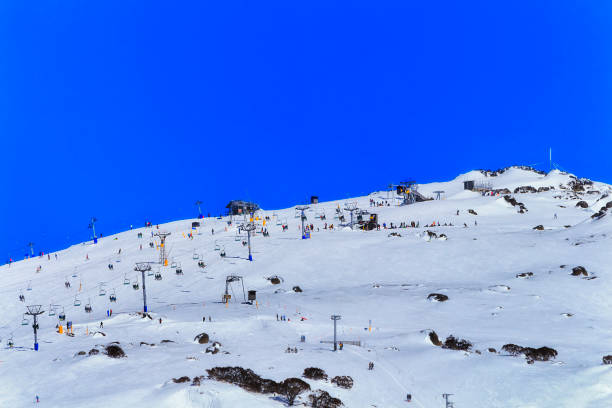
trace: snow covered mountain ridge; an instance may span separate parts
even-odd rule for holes
[[[417,190],[427,200],[404,206],[396,191],[379,191],[363,197],[313,204],[305,212],[310,238],[302,239],[300,212],[294,208],[258,211],[255,216],[256,230],[251,237],[253,262],[249,262],[242,216],[179,221],[124,232],[74,246],[42,258],[33,258],[0,267],[0,313],[1,363],[0,406],[29,407],[38,396],[43,407],[147,406],[152,407],[280,407],[290,404],[323,407],[444,407],[443,393],[450,393],[455,407],[612,407],[612,375],[607,362],[612,362],[611,332],[612,186],[555,170],[547,174],[527,167],[515,166],[494,171],[474,170],[449,181],[419,185]],[[353,206],[363,210],[362,220],[376,214],[380,227],[369,231],[347,226]],[[37,317],[39,351],[33,351],[33,321],[25,306],[39,304],[45,312]],[[160,265],[160,231],[170,232],[164,247],[168,254],[168,266]],[[343,348],[333,352],[333,315],[338,315],[336,334]],[[134,270],[137,262],[153,262],[144,275]],[[149,314],[142,314],[145,283]],[[67,336],[66,322],[73,322]]]

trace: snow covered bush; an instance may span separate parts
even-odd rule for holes
[[[285,396],[287,400],[289,406],[293,406],[296,398],[302,393],[306,391],[310,390],[310,385],[304,381],[298,378],[289,378],[281,382],[278,386],[279,393]]]
[[[303,377],[310,379],[317,380],[326,380],[329,378],[328,377],[324,370],[314,367],[310,367],[305,369],[304,368]]]
[[[448,300],[449,298],[447,295],[435,293],[432,293],[428,295],[427,299],[430,300],[439,302],[443,302]]]
[[[353,381],[352,377],[348,376],[336,376],[331,379],[331,383],[341,388],[349,389],[353,387]]]
[[[329,396],[331,395],[325,391],[321,390],[318,390],[308,396],[311,407],[316,408],[337,408],[343,405],[340,399]]]
[[[441,348],[456,350],[464,351],[468,351],[472,346],[472,343],[464,339],[458,339],[451,335],[447,338]]]

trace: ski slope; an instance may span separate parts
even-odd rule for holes
[[[306,367],[320,367],[330,376],[351,375],[355,384],[349,391],[323,381],[306,380],[313,390],[323,389],[350,407],[444,407],[441,393],[451,393],[456,407],[612,407],[612,373],[601,357],[612,353],[612,311],[610,266],[612,262],[612,212],[596,220],[590,217],[612,199],[612,186],[596,182],[577,193],[568,188],[576,178],[556,170],[546,175],[513,167],[495,176],[475,170],[450,181],[420,185],[419,192],[428,198],[444,189],[443,199],[402,206],[371,207],[370,200],[392,202],[393,193],[375,192],[367,196],[312,205],[305,214],[314,227],[311,239],[301,240],[300,221],[294,208],[258,211],[259,225],[266,218],[270,237],[252,236],[253,262],[248,262],[243,232],[237,239],[241,216],[228,226],[229,217],[202,219],[202,226],[190,240],[192,219],[128,231],[70,247],[48,257],[28,259],[0,267],[0,337],[3,343],[0,352],[0,407],[30,407],[38,394],[41,407],[285,407],[282,397],[249,393],[233,385],[204,378],[200,386],[173,383],[172,378],[206,376],[206,369],[218,366],[241,366],[276,381],[300,376]],[[162,281],[146,276],[148,306],[152,320],[135,314],[142,310],[142,291],[133,289],[135,262],[158,261],[159,250],[148,242],[160,243],[151,233],[170,231],[166,244],[170,260],[179,263],[185,274],[177,275],[174,268],[153,265],[153,272],[161,271]],[[381,229],[367,232],[340,227],[333,215],[349,201],[378,215]],[[549,191],[509,194],[528,208],[522,215],[500,195],[488,196],[462,189],[465,180],[485,180],[494,189],[522,187],[555,187]],[[528,364],[525,358],[501,352],[502,345],[510,343],[532,347],[550,346],[559,353],[554,360]],[[221,303],[227,275],[243,276],[245,289],[258,291],[256,305],[242,304],[242,285],[232,284],[230,304]],[[427,334],[433,329],[443,341],[450,334],[474,344],[469,352],[434,347]],[[22,325],[26,305],[40,304],[46,312],[39,318],[39,351],[33,351],[32,321]],[[57,332],[58,318],[48,314],[50,304],[59,305],[73,325],[74,338]],[[76,355],[118,341],[128,357],[114,360],[104,355]],[[341,351],[331,352],[333,333],[332,314],[339,314],[338,338],[362,342],[360,347],[346,344]],[[202,331],[221,344],[221,352],[212,355],[193,339]],[[385,229],[381,226],[416,221],[420,228]],[[570,275],[573,266],[585,266],[591,279]],[[442,303],[427,300],[430,293],[446,294],[450,299]],[[448,240],[430,239],[427,230],[448,236]],[[273,286],[265,277],[282,276],[282,284]],[[194,253],[208,265],[199,269]],[[298,353],[285,353],[286,347],[298,347]],[[534,276],[519,279],[515,275],[529,272]],[[277,321],[277,314],[286,315],[289,321]],[[102,281],[107,295],[98,295]],[[575,207],[583,199],[589,208]],[[407,393],[413,394],[411,403],[404,401]],[[113,290],[118,302],[108,301]],[[424,227],[433,222],[448,226]],[[307,393],[297,401],[307,403]],[[289,224],[284,232],[278,222]],[[83,310],[89,302],[92,314]],[[327,220],[315,218],[324,212]],[[74,307],[75,296],[82,304]],[[6,347],[11,338],[15,347]]]

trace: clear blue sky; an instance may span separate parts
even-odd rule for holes
[[[109,234],[150,219],[153,223],[196,216],[194,201],[202,199],[204,212],[219,213],[228,199],[253,199],[266,208],[288,207],[317,194],[324,200],[363,194],[408,177],[424,182],[449,179],[472,168],[498,168],[513,164],[538,164],[545,169],[550,145],[560,166],[579,175],[611,183],[611,3],[603,1],[296,1],[260,2],[77,1],[65,0],[34,2],[7,0],[0,2],[0,122],[1,142],[0,259],[23,257],[28,241],[34,241],[36,251],[57,249],[88,239],[88,217],[97,216],[99,231]]]

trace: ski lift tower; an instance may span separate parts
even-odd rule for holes
[[[167,255],[165,247],[165,239],[172,233],[168,232],[158,232],[154,234],[154,235],[159,237],[161,241],[160,246],[160,265],[163,266],[167,266]]]
[[[452,408],[454,407],[454,403],[450,401],[449,400],[448,398],[454,394],[443,393],[442,396],[445,400],[445,408]]]
[[[353,216],[355,211],[358,211],[359,209],[356,202],[351,202],[353,203],[345,203],[345,210],[350,212],[351,215],[350,228],[353,229],[354,222],[354,218]]]
[[[202,202],[201,200],[197,200],[195,203],[198,209],[198,217],[199,219],[203,218],[203,216],[201,210],[201,206]]]
[[[95,222],[97,222],[97,218],[93,217],[92,216],[89,224],[87,228],[92,229],[93,235],[93,239],[94,243],[97,243],[97,238],[95,230]]]
[[[251,250],[250,233],[256,229],[256,227],[254,223],[250,222],[251,223],[241,225],[240,228],[243,230],[247,232],[248,247],[249,253],[248,260],[250,261],[254,260],[252,258]]]
[[[38,327],[37,320],[37,316],[44,313],[45,312],[41,310],[42,306],[40,305],[29,305],[28,307],[27,305],[28,312],[25,314],[32,316],[33,316],[33,325],[32,325],[34,332],[34,351],[38,351],[37,333]]]
[[[296,206],[296,210],[300,211],[301,213],[302,234],[302,239],[307,239],[304,224],[305,219],[306,221],[305,210],[309,208],[309,206],[305,205],[301,206]]]
[[[147,272],[151,270],[150,262],[137,262],[135,266],[134,270],[138,272],[141,272],[142,278],[143,303],[143,312],[146,313],[148,312],[146,300],[146,291],[145,276],[146,276],[145,272]]]

